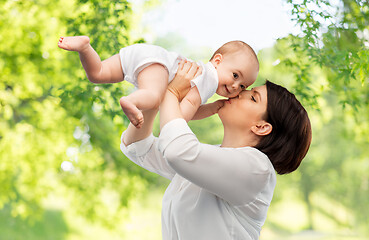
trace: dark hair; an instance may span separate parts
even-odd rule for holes
[[[267,110],[265,120],[272,125],[272,132],[269,134],[261,138],[259,143],[254,147],[266,154],[269,158],[278,174],[286,174],[292,172],[298,168],[302,160],[308,152],[312,137],[312,132],[309,118],[307,112],[301,104],[296,98],[294,94],[291,93],[285,88],[266,80],[267,96]]]

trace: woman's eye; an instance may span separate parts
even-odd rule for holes
[[[233,73],[233,76],[236,80],[238,78],[238,74],[237,73]]]
[[[255,98],[252,96],[251,95],[251,99],[255,102],[256,102]]]

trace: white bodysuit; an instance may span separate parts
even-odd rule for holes
[[[184,119],[174,119],[166,124],[162,129],[158,139],[152,135],[142,140],[126,146],[121,141],[121,150],[131,161],[148,170],[171,180],[169,185],[165,192],[162,203],[162,234],[163,240],[258,240],[261,229],[266,219],[268,208],[271,202],[276,182],[276,176],[275,171],[268,157],[254,147],[226,148],[200,143],[189,127]]]
[[[168,83],[173,80],[178,68],[178,64],[184,57],[179,54],[174,52],[170,52],[163,48],[155,45],[143,44],[135,44],[121,49],[119,53],[125,80],[133,84],[138,89],[137,77],[140,72],[146,67],[152,64],[157,63],[161,64],[168,70],[169,76]],[[196,63],[203,67],[202,74],[191,81],[192,87],[196,86],[200,94],[202,105],[215,93],[218,86],[218,76],[216,70],[213,65],[209,62],[206,65],[200,62]]]

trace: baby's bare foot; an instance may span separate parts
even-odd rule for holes
[[[85,36],[75,36],[73,37],[60,37],[58,44],[58,47],[69,51],[75,51],[80,52],[87,48],[89,45],[89,41],[90,43],[89,37]]]
[[[126,98],[128,97],[122,97],[120,100],[120,104],[124,112],[132,124],[137,128],[141,128],[144,122],[144,120],[142,112],[131,102]]]

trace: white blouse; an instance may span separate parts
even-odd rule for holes
[[[166,124],[162,129],[159,139],[151,135],[145,139],[126,146],[121,142],[121,150],[128,158],[138,165],[171,180],[163,198],[162,207],[162,236],[164,240],[253,240],[259,238],[261,228],[265,221],[268,208],[271,202],[276,182],[276,176],[275,171],[268,157],[257,149],[251,147],[233,148],[226,148],[200,143],[184,119],[175,119]]]

